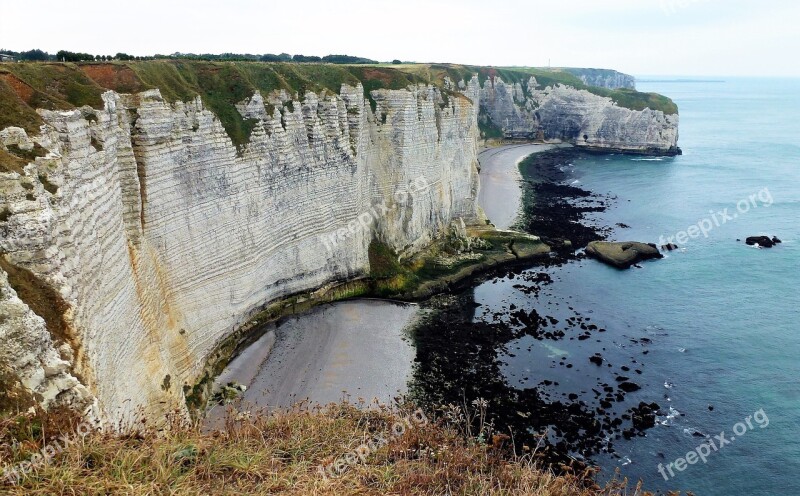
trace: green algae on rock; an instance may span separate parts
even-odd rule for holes
[[[626,269],[643,260],[663,258],[656,245],[637,242],[616,242],[594,241],[589,243],[586,249],[586,254],[605,263],[620,269]]]

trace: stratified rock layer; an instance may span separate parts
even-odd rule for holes
[[[567,68],[563,70],[577,76],[583,83],[587,85],[610,89],[627,89],[636,90],[635,77],[614,70],[604,69],[572,68]]]
[[[540,88],[532,77],[526,85],[507,85],[494,76],[481,87],[477,76],[467,81],[446,81],[445,91],[423,83],[400,90],[374,89],[366,99],[362,86],[341,85],[340,91],[289,95],[286,89],[252,94],[234,106],[253,128],[245,144],[236,148],[219,119],[198,98],[168,103],[157,88],[130,95],[108,91],[102,95],[103,109],[39,110],[44,123],[36,137],[15,126],[0,130],[0,151],[29,161],[23,170],[16,166],[0,173],[0,361],[0,367],[11,369],[43,405],[62,404],[93,408],[93,416],[125,422],[139,413],[158,415],[173,409],[184,411],[187,390],[204,375],[209,358],[261,308],[284,297],[363,276],[369,272],[368,246],[377,239],[403,256],[419,251],[457,219],[476,220],[478,124],[479,111],[511,135],[565,140],[587,148],[645,153],[675,153],[678,115],[624,109],[601,95],[562,86]]]
[[[533,76],[525,84],[519,83],[508,84],[498,77],[486,80],[481,90],[481,111],[485,113],[492,124],[502,129],[506,137],[565,141],[590,150],[632,153],[672,155],[681,153],[677,145],[679,116],[652,109],[634,110],[616,105],[612,99],[583,90],[563,85],[540,87]]]
[[[400,253],[417,251],[457,218],[476,218],[477,176],[477,83],[471,83],[465,91],[468,98],[443,99],[438,88],[422,85],[403,90],[375,90],[373,111],[361,87],[342,86],[340,95],[307,93],[293,100],[285,93],[257,94],[237,107],[245,117],[258,119],[248,144],[237,151],[216,117],[198,99],[170,104],[155,89],[132,95],[105,92],[103,110],[39,111],[46,123],[35,140],[50,153],[25,167],[25,174],[0,173],[0,255],[9,272],[0,269],[0,357],[45,404],[99,405],[99,417],[125,421],[138,412],[157,415],[173,408],[185,409],[184,386],[195,383],[214,349],[267,302],[369,272],[368,245],[377,238]],[[60,318],[70,339],[54,334],[43,317],[33,312],[35,292],[23,291],[17,269],[35,278],[34,288],[49,287],[64,300]],[[21,129],[4,133],[3,144],[33,144]]]

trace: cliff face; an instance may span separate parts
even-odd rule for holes
[[[635,90],[635,77],[614,70],[602,69],[567,68],[563,70],[576,76],[586,85],[610,89],[626,89]]]
[[[377,238],[400,252],[416,250],[457,218],[476,217],[478,108],[465,97],[445,97],[433,86],[420,85],[404,90],[373,90],[374,113],[361,87],[343,85],[340,94],[308,94],[293,103],[285,91],[254,95],[236,106],[245,118],[256,119],[249,143],[237,150],[212,112],[198,99],[168,104],[155,89],[128,96],[107,91],[102,110],[39,111],[46,124],[32,141],[21,129],[7,128],[0,137],[4,146],[49,152],[24,167],[24,174],[0,172],[0,317],[0,357],[46,405],[56,402],[95,407],[99,416],[123,421],[139,409],[152,414],[186,406],[183,387],[197,380],[211,351],[266,302],[369,272],[368,245]],[[465,88],[466,96],[478,100],[477,81]]]
[[[618,106],[612,98],[596,94],[585,90],[559,84],[542,88],[532,76],[527,82],[507,84],[501,78],[497,77],[486,81],[481,89],[480,110],[492,125],[499,127],[507,137],[520,138],[536,138],[548,140],[563,140],[588,149],[634,153],[661,154],[669,155],[679,153],[677,145],[679,118],[677,112],[670,113],[645,107],[639,110]]]

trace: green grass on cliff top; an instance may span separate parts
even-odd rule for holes
[[[667,114],[678,114],[678,106],[670,99],[660,94],[639,92],[635,90],[625,89],[613,90],[586,85],[579,78],[565,70],[557,69],[547,69],[528,67],[505,67],[499,68],[445,64],[405,64],[392,66],[401,70],[419,75],[429,81],[442,82],[445,76],[449,76],[453,81],[471,78],[473,74],[477,74],[482,87],[493,77],[500,77],[505,83],[521,83],[525,86],[531,76],[535,77],[539,89],[560,84],[588,91],[597,95],[610,98],[619,106],[633,110],[643,110],[647,108],[661,111]]]
[[[427,82],[416,75],[389,68],[355,65],[238,62],[207,62],[183,60],[158,60],[135,62],[83,63],[33,63],[5,64],[0,67],[0,129],[10,125],[20,126],[30,133],[37,133],[42,121],[36,112],[37,108],[54,109],[67,109],[87,105],[97,108],[102,106],[101,94],[109,89],[124,93],[133,93],[157,87],[169,102],[189,100],[199,95],[205,104],[219,119],[236,146],[247,142],[255,124],[252,120],[243,119],[234,106],[258,90],[265,94],[277,90],[285,90],[291,95],[297,94],[302,98],[306,91],[339,93],[342,84],[356,85],[361,82],[367,95],[374,89],[400,89],[412,84]]]
[[[660,95],[629,90],[610,90],[586,86],[575,76],[566,72],[533,68],[491,68],[451,64],[351,65],[243,62],[209,62],[182,60],[93,63],[21,63],[0,65],[0,129],[12,125],[19,126],[36,135],[42,120],[35,109],[63,110],[88,105],[95,108],[102,107],[101,93],[110,89],[122,93],[133,93],[157,87],[169,102],[189,100],[199,95],[207,107],[216,114],[235,145],[248,143],[255,121],[243,119],[234,106],[258,90],[263,94],[282,89],[301,96],[307,91],[321,92],[325,90],[338,93],[342,84],[354,85],[361,82],[374,109],[375,103],[370,94],[375,89],[401,89],[416,83],[442,84],[446,75],[453,81],[468,80],[476,73],[482,85],[495,75],[507,82],[527,82],[531,75],[535,77],[540,87],[563,84],[611,98],[620,106],[636,110],[649,108],[670,114],[677,113],[677,107],[671,100]]]
[[[647,108],[661,111],[667,114],[678,114],[678,107],[670,98],[656,93],[647,93],[629,89],[609,89],[586,85],[576,76],[564,70],[550,70],[538,68],[529,68],[512,68],[505,70],[509,73],[520,73],[534,75],[540,88],[557,84],[562,84],[585,90],[598,95],[611,98],[618,106],[638,111]]]

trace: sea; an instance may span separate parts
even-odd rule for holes
[[[566,164],[570,184],[612,198],[606,211],[588,216],[590,221],[613,228],[609,239],[678,244],[663,260],[645,262],[624,272],[587,259],[547,270],[554,280],[537,298],[519,291],[518,277],[489,281],[475,288],[476,316],[510,307],[536,307],[540,314],[555,313],[566,304],[608,331],[600,340],[531,345],[530,340],[518,343],[501,359],[504,378],[522,389],[539,383],[543,376],[587,392],[596,373],[585,357],[602,348],[609,364],[629,360],[642,374],[629,373],[642,389],[628,395],[628,400],[656,401],[662,410],[654,427],[641,436],[614,441],[615,455],[592,457],[602,467],[601,480],[619,470],[621,475],[654,491],[682,490],[701,495],[800,495],[800,290],[800,80],[716,78],[642,78],[636,89],[670,96],[680,107],[680,157],[663,158],[616,155],[582,157]],[[745,238],[758,235],[774,236],[783,241],[770,249],[746,245]],[[570,371],[556,365],[552,358],[576,363]]]

